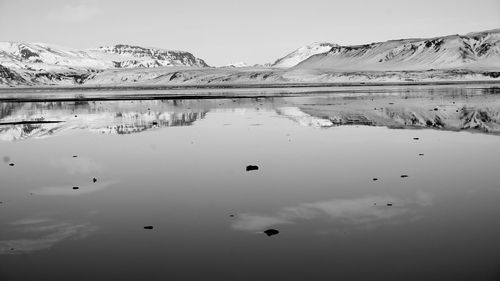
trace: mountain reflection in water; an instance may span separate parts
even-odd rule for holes
[[[500,100],[496,98],[497,91],[493,89],[463,90],[464,91],[440,92],[419,92],[403,91],[399,93],[390,92],[386,93],[315,95],[299,97],[233,99],[110,101],[44,102],[0,102],[0,129],[0,139],[8,141],[46,137],[77,129],[106,134],[132,134],[163,127],[182,126],[190,126],[196,121],[204,119],[209,111],[265,110],[290,119],[302,125],[319,128],[347,125],[358,125],[381,126],[401,129],[410,128],[425,128],[458,131],[463,130],[470,130],[478,132],[496,134],[500,132]],[[28,122],[24,124],[11,124],[15,122]],[[58,121],[61,123],[48,123]]]
[[[0,128],[0,159],[0,280],[198,280],[213,276],[227,280],[497,280],[500,251],[500,228],[496,222],[500,209],[499,174],[500,158],[499,118],[500,100],[495,92],[469,90],[446,93],[418,92],[315,95],[299,97],[179,100],[1,103]],[[255,165],[259,169],[247,171],[248,165]],[[63,121],[59,123],[39,123],[45,121]]]

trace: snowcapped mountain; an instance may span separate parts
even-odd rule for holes
[[[137,46],[123,45],[118,45],[87,50],[77,50],[45,44],[37,43],[30,44],[13,42],[0,42],[0,65],[14,70],[18,69],[32,71],[54,71],[91,70],[99,70],[117,68],[144,68],[164,66],[179,66],[202,67],[209,67],[202,59],[197,58],[189,52],[179,51],[175,51],[153,48],[145,48]]]
[[[127,45],[118,45],[85,50],[78,50],[37,43],[30,44],[7,42],[0,42],[0,87],[33,86],[63,86],[98,85],[117,86],[190,84],[188,85],[229,84],[303,83],[348,83],[393,82],[478,81],[500,81],[500,29],[425,39],[404,39],[353,46],[342,46],[330,43],[315,43],[298,49],[270,65],[257,65],[249,66],[243,62],[217,68],[210,67],[201,59],[197,58],[189,52],[168,50]]]
[[[87,51],[97,58],[100,58],[104,52],[103,59],[113,58],[114,67],[121,68],[151,67],[166,66],[182,66],[209,67],[202,59],[197,58],[191,53],[183,51],[176,51],[151,48],[146,48],[138,46],[124,45],[119,45],[104,47],[100,47],[96,49]]]
[[[314,55],[329,52],[333,47],[337,47],[338,45],[330,43],[315,43],[302,47],[283,57],[275,61],[271,66],[276,67],[285,68],[292,67]]]
[[[306,69],[326,69],[342,71],[359,71],[376,70],[380,71],[399,70],[459,69],[463,68],[476,69],[500,69],[500,29],[481,32],[471,33],[464,35],[454,35],[424,39],[404,39],[353,46],[333,46],[326,52],[314,55],[299,63],[295,68]]]

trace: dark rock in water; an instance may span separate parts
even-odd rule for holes
[[[95,178],[93,178],[93,183],[97,182],[97,179]]]
[[[158,122],[157,121],[153,121],[152,124],[152,125],[157,126],[158,124]]]
[[[9,166],[14,166],[16,164],[12,163],[9,163]]]
[[[77,117],[77,115],[73,116],[76,117]]]
[[[80,189],[78,188],[80,187],[75,186],[71,189],[76,190]]]
[[[391,203],[387,203],[387,206],[393,206],[393,204]]]
[[[267,229],[269,230],[265,230],[264,232],[267,236],[271,236],[279,234],[279,231],[275,229]]]
[[[152,230],[153,228],[153,226],[144,226],[144,229]]]
[[[374,178],[371,180],[376,181],[378,180],[378,178]]]
[[[424,154],[422,153],[420,153],[419,156],[424,156]]]
[[[407,178],[409,176],[407,175],[401,175],[401,178]]]
[[[76,155],[71,156],[74,158],[79,157]]]
[[[230,214],[229,217],[235,217],[235,215],[234,214]]]
[[[249,165],[246,167],[246,171],[251,171],[260,169],[259,168],[259,167],[255,165]]]
[[[389,105],[393,105],[394,103],[393,102],[389,102]]]
[[[438,108],[434,108],[434,111],[438,111]]]
[[[418,137],[414,137],[413,140],[419,140],[419,138]]]

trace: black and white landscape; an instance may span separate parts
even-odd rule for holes
[[[390,82],[482,81],[500,81],[500,29],[487,31],[420,39],[405,39],[351,46],[342,46],[332,43],[315,43],[300,48],[275,61],[260,65],[249,66],[241,63],[217,67],[210,66],[203,60],[186,51],[176,51],[127,45],[106,46],[84,50],[76,50],[39,43],[29,43],[7,42],[0,43],[0,86],[87,86],[104,85],[108,86],[159,85],[222,85],[226,84],[317,83]]]
[[[500,223],[500,33],[499,0],[362,0],[356,1],[322,0],[297,1],[233,0],[137,1],[119,0],[0,0],[0,281],[181,280],[297,281],[348,280],[441,280],[500,280]]]

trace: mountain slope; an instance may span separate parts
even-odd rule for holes
[[[380,71],[395,70],[415,70],[468,68],[477,69],[500,69],[500,29],[473,33],[465,35],[454,35],[424,39],[409,39],[395,40],[355,46],[333,46],[329,51],[311,56],[298,64],[295,68],[308,69],[326,69],[344,71],[359,71],[376,70]]]
[[[276,67],[285,68],[292,67],[314,55],[324,53],[330,51],[334,47],[339,45],[328,43],[314,43],[309,45],[302,47],[283,57],[275,61],[271,66]]]
[[[181,66],[204,67],[209,66],[201,59],[197,58],[189,52],[179,51],[175,51],[153,48],[145,48],[137,46],[123,45],[118,45],[88,50],[78,50],[38,43],[31,44],[12,42],[0,42],[0,64],[11,69],[16,69],[32,71],[63,71],[79,69],[87,69],[99,70],[117,68],[134,68],[168,66]]]

